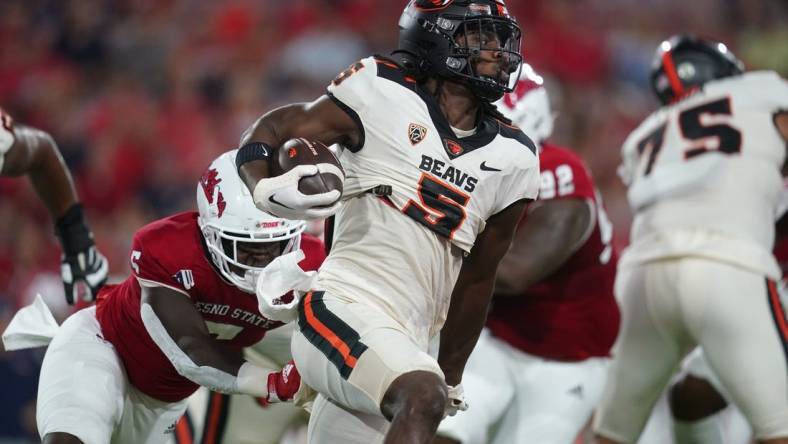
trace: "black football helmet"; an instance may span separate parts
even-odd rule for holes
[[[399,49],[395,52],[408,54],[416,66],[412,66],[420,75],[454,80],[466,84],[478,98],[492,102],[501,98],[504,94],[512,91],[519,75],[511,75],[521,68],[522,56],[520,50],[521,30],[502,0],[411,0],[404,10],[399,22]],[[494,52],[502,61],[498,76],[492,77],[477,73],[476,64],[481,58],[483,50]]]
[[[655,53],[650,78],[653,91],[663,104],[668,104],[683,97],[689,92],[712,80],[741,74],[744,70],[744,64],[732,54],[723,43],[703,39],[690,35],[676,35],[662,42]]]

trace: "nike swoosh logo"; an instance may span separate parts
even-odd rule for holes
[[[277,201],[274,197],[274,195],[270,195],[268,201],[276,205],[280,206],[284,208],[290,209],[292,210],[293,208],[287,206]]]
[[[486,171],[499,172],[503,170],[487,166],[486,164],[487,163],[483,161],[480,166],[481,170]]]

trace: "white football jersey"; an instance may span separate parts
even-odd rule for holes
[[[478,234],[482,232],[488,219],[519,200],[536,198],[539,186],[539,169],[535,146],[518,128],[508,126],[491,117],[485,117],[473,135],[460,139],[452,129],[433,97],[424,91],[394,63],[386,59],[371,57],[358,62],[342,74],[328,88],[328,95],[356,121],[362,131],[360,146],[346,148],[339,158],[346,172],[343,207],[337,215],[331,253],[321,268],[320,281],[323,287],[339,295],[371,301],[388,312],[420,337],[428,338],[437,333],[444,320],[452,289],[459,272],[463,252],[470,252]],[[380,185],[390,187],[390,195],[379,197],[368,192]]]
[[[774,240],[774,225],[783,189],[781,169],[786,153],[786,145],[772,120],[776,113],[788,110],[788,83],[772,71],[759,71],[709,82],[701,90],[685,99],[660,109],[647,118],[627,139],[622,150],[623,163],[619,172],[628,187],[628,200],[635,214],[631,234],[631,245],[622,256],[622,263],[688,255],[708,257],[736,264],[778,279],[780,271],[771,253]]]

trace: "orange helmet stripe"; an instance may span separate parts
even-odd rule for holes
[[[675,98],[678,98],[684,95],[684,88],[678,75],[673,59],[671,50],[666,50],[662,56],[663,68],[669,80]]]

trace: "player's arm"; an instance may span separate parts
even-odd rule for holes
[[[13,128],[14,142],[5,156],[2,171],[2,176],[13,177],[25,175],[29,176],[36,192],[46,206],[54,220],[63,216],[69,208],[78,203],[76,191],[70,174],[54,140],[50,135],[43,131],[23,125],[16,124]]]
[[[784,111],[779,113],[774,116],[774,122],[777,129],[783,139],[786,143],[786,149],[788,152],[788,111]],[[786,161],[783,166],[783,176],[788,176],[788,161]]]
[[[775,115],[774,119],[776,127],[782,136],[784,141],[788,142],[788,111],[784,111],[779,113]]]
[[[227,346],[210,334],[205,323],[189,297],[185,294],[164,286],[141,284],[141,315],[144,326],[153,340],[170,361],[178,373],[197,384],[222,393],[233,394],[246,394],[263,398],[270,402],[291,399],[299,387],[300,381],[296,371],[290,371],[287,378],[283,378],[282,372],[276,369],[267,369],[244,360],[240,351]]]
[[[489,219],[483,232],[479,234],[471,254],[464,259],[458,279],[451,296],[451,303],[445,324],[441,332],[439,356],[439,362],[444,372],[447,384],[453,386],[460,383],[465,364],[475,345],[486,319],[489,304],[493,291],[498,264],[509,248],[518,222],[525,208],[526,200],[521,200]]]
[[[334,192],[314,195],[305,195],[297,191],[298,180],[302,177],[317,174],[317,167],[310,165],[298,166],[279,178],[271,178],[270,161],[282,144],[293,138],[300,137],[321,142],[328,146],[336,143],[346,146],[356,146],[361,139],[361,130],[355,120],[328,95],[324,95],[312,102],[293,104],[276,109],[260,117],[242,136],[237,162],[240,175],[246,185],[253,194],[256,204],[261,210],[284,217],[304,215],[308,218],[321,218],[334,213],[325,209],[308,210],[313,207],[334,204],[339,197],[338,192]],[[277,194],[277,202],[271,202],[264,197],[277,188],[282,188],[286,190]]]
[[[593,218],[591,204],[584,198],[538,201],[530,208],[526,220],[517,231],[512,247],[502,260],[498,270],[495,292],[502,295],[519,295],[531,286],[539,282],[560,268],[588,238]]]
[[[55,222],[55,229],[63,251],[61,271],[67,303],[71,304],[75,303],[77,290],[76,282],[83,281],[86,285],[86,299],[93,300],[106,281],[108,272],[107,260],[95,249],[93,237],[86,220],[69,171],[54,140],[48,133],[25,125],[13,124],[11,118],[0,109],[0,145],[10,142],[10,146],[3,157],[1,148],[0,154],[3,158],[0,176],[11,177],[27,175],[30,179],[38,196],[44,203]]]

